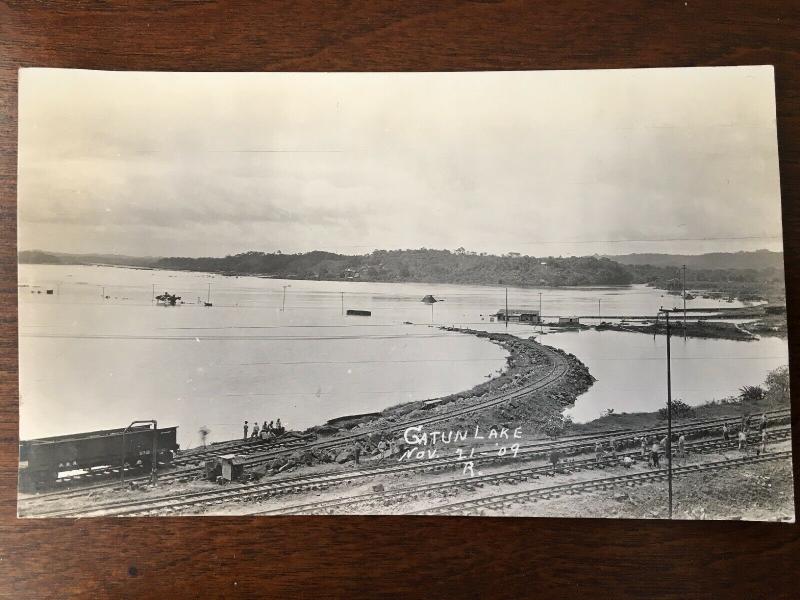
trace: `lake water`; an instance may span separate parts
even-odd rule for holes
[[[580,357],[597,380],[588,392],[579,397],[574,407],[565,412],[577,422],[586,422],[599,416],[610,407],[616,412],[654,411],[666,405],[666,337],[632,333],[588,330],[558,333],[542,336],[543,343],[563,349]],[[741,386],[762,384],[769,371],[788,363],[787,341],[776,338],[763,338],[754,342],[689,338],[676,335],[671,337],[672,399],[681,399],[692,406],[738,394]]]
[[[431,323],[506,331],[504,324],[490,322],[487,315],[506,305],[504,287],[353,282],[291,281],[194,273],[83,266],[19,265],[21,435],[22,439],[125,425],[135,419],[158,419],[160,425],[179,425],[180,441],[185,448],[199,443],[198,428],[208,426],[211,441],[239,436],[243,420],[280,419],[299,430],[341,415],[375,411],[394,404],[466,390],[504,367],[506,352],[483,339],[437,330]],[[662,394],[658,343],[645,335],[587,331],[543,335],[543,342],[566,348],[585,361],[599,381],[574,409],[575,419],[589,419],[610,406],[619,411],[657,407]],[[675,396],[697,401],[723,396],[741,385],[761,382],[768,369],[787,363],[785,341],[770,340],[748,343],[711,340],[688,340],[684,351],[687,367]],[[540,295],[544,315],[596,315],[599,303],[603,314],[654,314],[660,306],[672,306],[678,299],[642,285],[620,288],[509,289],[509,307],[538,308]],[[171,308],[153,304],[153,295],[164,291],[179,294],[185,303]],[[739,306],[700,298],[688,302],[688,307]],[[531,326],[510,324],[507,331],[527,337],[535,332]],[[344,317],[342,308],[371,310],[372,317]],[[428,293],[444,300],[430,307],[419,300]],[[203,307],[211,283],[211,308]],[[683,339],[673,345],[678,358]],[[703,364],[687,359],[694,356],[704,357]]]

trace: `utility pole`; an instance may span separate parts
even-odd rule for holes
[[[341,296],[341,314],[344,315],[344,298],[343,300],[344,291],[340,292]]]
[[[686,309],[686,266],[685,263],[682,267],[683,273],[683,325],[684,341],[687,337],[687,332],[686,328],[687,324],[686,316],[687,318]]]
[[[667,407],[668,431],[667,436],[666,451],[668,467],[668,490],[669,512],[669,519],[673,518],[673,497],[672,474],[672,454],[671,450],[672,438],[672,413],[671,390],[671,377],[670,328],[670,318],[669,320],[670,311],[662,308],[659,312],[664,313],[666,321],[666,337],[667,341],[666,346],[667,368]],[[656,325],[658,320],[657,314]]]
[[[285,309],[286,289],[292,285],[288,284],[287,285],[283,285],[283,298],[281,312],[285,311]]]
[[[105,288],[103,285],[101,288],[101,298],[105,299]]]
[[[505,291],[505,324],[506,330],[508,327],[509,314],[508,311],[508,289],[506,286]]]
[[[152,286],[152,290],[151,303],[154,303],[155,301],[155,285],[153,282]]]
[[[539,317],[540,333],[542,333],[542,292],[539,292]]]
[[[598,317],[600,320],[601,316],[601,300],[602,299],[598,298]]]

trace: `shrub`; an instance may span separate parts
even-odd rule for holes
[[[683,401],[679,399],[672,400],[672,414],[673,418],[688,418],[693,417],[695,412],[693,408]],[[667,408],[663,406],[658,412],[659,418],[663,419],[667,419]]]
[[[759,386],[743,386],[740,390],[740,397],[743,402],[758,402],[764,398],[765,394],[764,389]]]
[[[789,371],[788,366],[782,366],[769,373],[764,384],[766,388],[765,395],[771,406],[777,404],[789,404],[790,400],[790,392]]]
[[[545,434],[554,439],[560,436],[564,431],[568,427],[572,424],[572,418],[568,416],[561,415],[557,416],[551,417],[542,425],[542,430]]]

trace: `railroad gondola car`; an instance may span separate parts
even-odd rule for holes
[[[21,441],[19,445],[19,482],[21,491],[32,492],[53,487],[60,472],[90,469],[103,466],[118,467],[123,463],[130,465],[140,464],[148,470],[152,467],[151,456],[153,451],[154,431],[151,427],[140,426],[129,429],[124,435],[124,452],[123,447],[123,428],[80,433]],[[157,463],[169,463],[179,447],[177,443],[177,427],[155,429],[157,440]]]

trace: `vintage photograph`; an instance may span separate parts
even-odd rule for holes
[[[772,66],[523,72],[379,73],[184,73],[22,69],[19,74],[18,255],[20,418],[18,516],[29,518],[124,516],[352,514],[748,520],[794,522],[788,353],[774,75]]]

